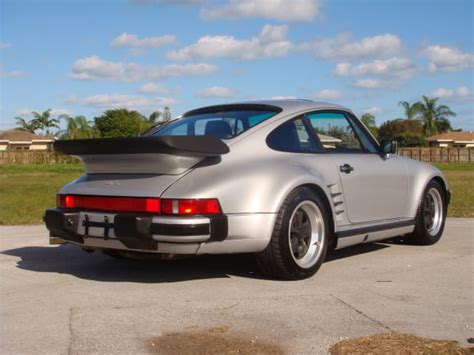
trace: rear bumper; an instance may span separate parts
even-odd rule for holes
[[[71,212],[59,209],[46,210],[44,218],[47,227],[55,241],[62,240],[85,247],[95,249],[117,249],[144,252],[183,254],[216,254],[258,252],[266,247],[270,239],[275,221],[276,215],[271,213],[255,214],[235,214],[216,216],[185,217],[157,216],[130,214],[118,214],[78,211]],[[84,223],[86,214],[89,219],[89,223]],[[88,231],[84,224],[88,224]]]
[[[225,215],[186,218],[130,214],[128,213],[116,214],[78,211],[71,212],[59,209],[50,209],[45,212],[44,219],[47,228],[53,237],[58,237],[68,241],[86,245],[85,239],[94,238],[118,241],[130,249],[136,249],[150,251],[157,251],[157,242],[180,243],[192,243],[210,241],[222,241],[226,239],[228,234],[228,221]]]

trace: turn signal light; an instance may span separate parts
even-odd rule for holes
[[[222,212],[219,203],[217,199],[161,199],[161,210],[163,214],[178,215],[204,215],[221,214]]]

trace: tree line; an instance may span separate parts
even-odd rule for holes
[[[169,107],[165,107],[163,111],[155,111],[148,116],[143,115],[137,111],[125,109],[124,108],[107,110],[102,115],[95,117],[91,122],[83,115],[73,116],[63,114],[55,118],[51,117],[51,108],[41,112],[32,111],[32,119],[28,120],[22,117],[15,117],[17,126],[16,129],[33,133],[40,133],[44,135],[61,139],[77,139],[100,138],[125,137],[135,137],[152,128],[167,121],[171,120],[171,112]],[[65,122],[65,129],[60,129],[61,120]]]
[[[447,105],[438,105],[439,98],[432,98],[423,96],[421,101],[411,103],[407,101],[401,101],[397,104],[404,108],[405,117],[387,121],[383,123],[380,127],[376,127],[374,114],[366,113],[361,116],[362,121],[379,140],[396,140],[401,147],[416,147],[428,145],[427,137],[440,133],[443,133],[454,130],[448,117],[455,117],[456,113],[451,110]]]
[[[44,135],[53,136],[60,139],[76,139],[122,137],[135,137],[155,126],[171,119],[171,110],[166,106],[162,112],[156,111],[147,117],[138,112],[125,109],[117,109],[107,110],[101,115],[89,121],[83,116],[76,116],[62,115],[57,118],[51,118],[51,108],[41,113],[32,112],[33,119],[29,120],[16,116],[17,129],[34,133],[39,131]],[[439,98],[432,98],[423,96],[421,101],[413,102],[401,101],[397,104],[404,109],[405,117],[387,121],[377,128],[375,116],[369,113],[363,114],[361,120],[379,140],[396,140],[401,147],[428,146],[427,137],[438,133],[442,133],[453,130],[449,118],[457,115],[447,106],[438,104]],[[66,122],[65,129],[59,130],[61,120]],[[50,129],[56,129],[55,133]]]

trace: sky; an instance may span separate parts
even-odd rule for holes
[[[378,124],[404,115],[398,101],[416,102],[423,95],[439,97],[439,103],[449,105],[458,115],[450,120],[455,128],[474,131],[474,0],[163,0],[0,0],[0,130],[14,128],[16,115],[31,119],[30,112],[52,109],[53,115],[85,115],[90,121],[107,109],[122,107],[137,110],[146,115],[169,105],[174,117],[196,107],[232,102],[274,98],[303,98],[340,104],[350,108],[358,115],[368,112],[374,114]]]

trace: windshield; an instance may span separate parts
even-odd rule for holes
[[[173,121],[162,127],[152,134],[154,136],[214,136],[223,139],[228,139],[234,137],[277,114],[279,111],[255,110],[230,110],[232,111],[211,112],[207,112],[199,114],[191,114],[177,120]]]

